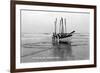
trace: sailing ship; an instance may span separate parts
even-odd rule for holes
[[[57,17],[56,19],[54,25],[55,23],[55,31],[53,33],[52,39],[55,40],[60,43],[61,42],[67,42],[67,40],[63,40],[65,37],[67,39],[71,37],[75,31],[73,31],[69,33],[67,32],[66,23],[66,18],[61,17],[59,25],[59,32],[57,34]]]

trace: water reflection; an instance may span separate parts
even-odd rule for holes
[[[60,60],[58,61],[62,60],[60,61],[64,60],[68,60],[72,59],[73,55],[72,57],[72,53],[71,42],[70,41],[64,42],[60,42],[60,43],[52,41],[54,42],[52,43],[53,47],[54,51],[53,49],[53,55],[55,58],[55,60]]]

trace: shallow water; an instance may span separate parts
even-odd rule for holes
[[[74,34],[71,38],[66,38],[63,40],[67,40],[67,43],[59,43],[52,41],[52,35],[50,34],[29,34],[31,33],[26,34],[24,33],[21,37],[21,53],[20,51],[21,55],[21,63],[36,62],[41,62],[56,61],[66,61],[70,60],[68,61],[73,60],[88,60],[89,58],[89,34],[85,33],[86,34],[78,33]]]

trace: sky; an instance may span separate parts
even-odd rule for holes
[[[61,11],[63,12],[57,11],[59,12],[53,11],[43,11],[37,10],[39,11],[29,10],[21,10],[21,32],[26,33],[53,33],[54,31],[54,23],[57,17],[57,30],[58,28],[59,30],[59,25],[61,17],[66,18],[66,24],[67,32],[70,32],[74,30],[77,32],[75,33],[89,33],[90,18],[90,14],[89,13],[75,12],[67,12],[67,11],[65,12]],[[58,30],[56,31],[59,32]]]

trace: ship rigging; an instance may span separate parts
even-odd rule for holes
[[[67,38],[72,36],[72,34],[76,31],[73,31],[69,33],[67,31],[66,22],[66,18],[61,17],[60,19],[59,28],[59,32],[57,34],[57,17],[54,23],[55,27],[54,25],[55,29],[55,31],[53,33],[52,39],[54,40],[58,40],[56,41],[61,42],[61,39]],[[63,42],[63,41],[62,40],[62,42]]]

